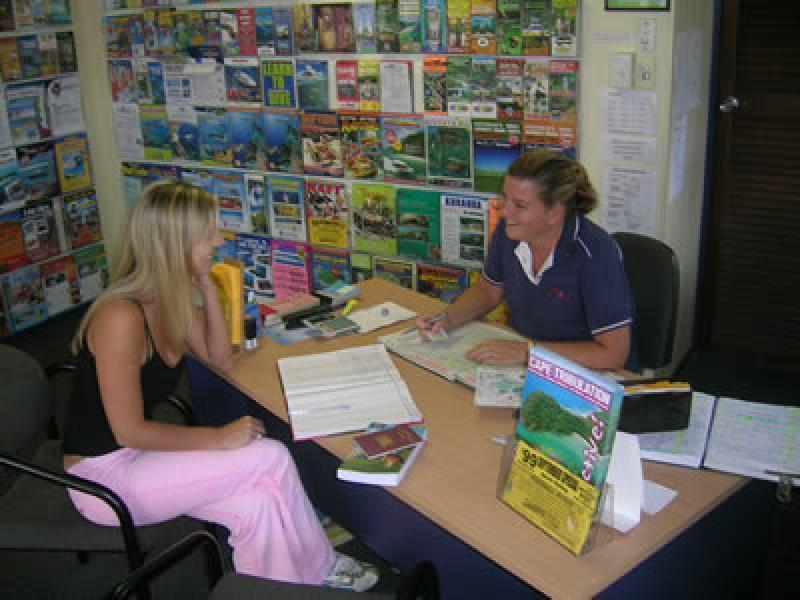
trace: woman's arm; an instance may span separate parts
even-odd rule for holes
[[[145,321],[141,310],[132,303],[122,300],[113,300],[104,305],[93,318],[87,334],[88,349],[94,354],[100,392],[106,416],[117,443],[126,447],[151,450],[198,450],[239,448],[264,432],[263,423],[251,417],[244,417],[221,428],[209,427],[188,427],[153,421],[145,419],[140,378],[141,367],[146,357]]]
[[[432,315],[422,315],[416,319],[417,328],[425,335],[443,330],[454,328],[467,322],[480,318],[500,303],[503,297],[503,291],[502,287],[491,285],[481,276],[476,284],[466,289],[453,303],[448,306],[444,312],[446,316],[443,320],[431,323]]]
[[[214,286],[210,279],[210,275],[206,273],[202,276],[195,276],[195,285],[202,297],[205,309],[204,311],[196,310],[194,320],[186,342],[193,353],[203,361],[224,372],[229,371],[233,365],[233,358],[232,351],[221,306]]]
[[[628,356],[630,343],[630,328],[626,326],[596,335],[591,341],[546,342],[536,343],[588,368],[614,370],[623,368]],[[528,342],[522,342],[502,340],[491,340],[475,346],[466,355],[468,359],[482,364],[497,365],[526,365],[529,347]]]
[[[596,335],[591,341],[569,342],[543,342],[541,345],[577,363],[589,368],[595,369],[614,370],[623,368],[628,357],[630,349],[630,338],[631,332],[629,326],[624,326]]]

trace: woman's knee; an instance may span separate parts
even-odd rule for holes
[[[276,469],[282,469],[289,465],[294,466],[293,460],[287,447],[280,441],[272,439],[256,439],[249,445],[257,455],[259,464],[266,466],[271,470]]]

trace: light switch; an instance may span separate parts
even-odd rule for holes
[[[655,55],[638,54],[636,58],[635,71],[636,75],[635,80],[635,87],[642,89],[655,89],[656,85],[655,74]]]
[[[654,53],[656,48],[656,19],[643,19],[640,21],[639,44],[639,48],[640,52],[650,53]]]

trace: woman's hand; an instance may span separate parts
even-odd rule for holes
[[[446,313],[440,313],[435,315],[429,314],[418,316],[415,321],[416,326],[422,341],[428,341],[442,337],[446,334],[447,317]]]
[[[265,436],[265,428],[263,422],[251,416],[244,416],[224,426],[219,429],[219,449],[236,449],[244,446],[248,444],[254,439]]]
[[[494,340],[490,340],[474,347],[466,353],[466,357],[470,360],[481,364],[494,365],[525,365],[527,361],[529,343],[524,341]]]
[[[209,272],[205,272],[201,274],[192,274],[192,283],[195,288],[202,293],[210,292],[214,290],[214,286]]]

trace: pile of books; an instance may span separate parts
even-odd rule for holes
[[[396,486],[402,480],[422,449],[427,435],[426,428],[420,425],[411,426],[407,425],[386,426],[371,425],[365,433],[354,437],[352,451],[337,468],[337,477],[342,480],[357,483],[387,486]]]

